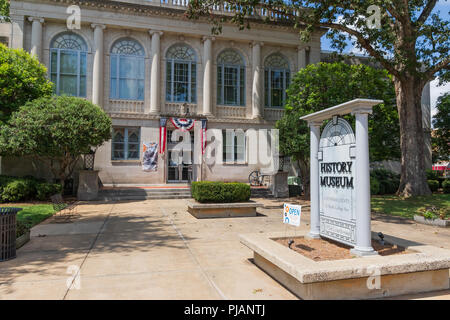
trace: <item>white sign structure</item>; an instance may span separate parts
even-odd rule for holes
[[[301,206],[299,205],[294,205],[285,203],[284,205],[283,212],[283,223],[289,224],[292,225],[299,227],[300,226],[301,212]]]
[[[372,247],[371,242],[370,178],[369,169],[368,115],[372,113],[372,107],[383,102],[382,100],[357,99],[299,118],[307,121],[310,128],[310,171],[311,219],[309,237],[314,238],[327,237],[353,246],[352,253],[362,256],[378,254]],[[338,117],[350,113],[356,117],[356,137],[347,121]],[[320,128],[324,120],[332,119],[325,128],[321,138],[320,136]]]
[[[344,119],[334,116],[332,120],[325,127],[320,138],[318,158],[319,163],[320,229],[320,235],[351,245],[356,245],[356,212],[355,207],[356,203],[355,190],[355,137],[350,124]]]

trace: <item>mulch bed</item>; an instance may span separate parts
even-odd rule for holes
[[[285,246],[289,246],[289,240],[294,240],[294,242],[291,246],[291,249],[305,256],[306,257],[315,261],[323,261],[349,259],[356,258],[356,256],[350,253],[351,247],[329,239],[307,239],[303,237],[297,237],[293,238],[277,238],[273,240]],[[397,245],[390,244],[386,242],[383,246],[377,240],[372,240],[372,247],[377,251],[379,255],[383,256],[412,253],[413,251]]]

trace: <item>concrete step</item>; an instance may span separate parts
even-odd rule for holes
[[[104,201],[136,200],[159,199],[184,199],[191,198],[191,193],[189,188],[112,188],[110,189],[106,188],[99,191],[98,199]]]

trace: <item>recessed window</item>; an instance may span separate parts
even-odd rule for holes
[[[223,137],[222,135],[223,141],[223,163],[235,163],[237,162],[242,163],[246,161],[246,138],[244,130],[236,130],[228,129],[222,131]]]
[[[136,100],[144,100],[145,67],[145,53],[143,48],[137,41],[130,39],[122,39],[117,41],[116,41],[111,50],[110,65],[111,78],[110,85],[110,99]]]
[[[266,59],[265,64],[265,106],[268,107],[279,108],[283,107],[286,101],[286,91],[289,85],[290,77],[290,73],[288,61],[280,54],[272,54]]]
[[[113,128],[112,143],[112,160],[139,160],[140,128],[115,127]]]
[[[52,41],[50,47],[50,71],[51,81],[55,84],[54,88],[57,95],[66,95],[82,97],[86,97],[86,72],[87,46],[83,39],[75,33],[64,33],[55,37]]]
[[[166,54],[166,101],[173,102],[177,102],[196,103],[196,56],[192,48],[184,44],[176,44],[169,48]]]
[[[217,63],[218,67],[217,72],[217,101],[220,105],[243,106],[245,105],[245,68],[244,61],[240,55],[235,50],[227,49],[219,55]]]

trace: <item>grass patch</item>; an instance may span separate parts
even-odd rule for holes
[[[31,227],[32,227],[38,224],[54,214],[55,212],[53,208],[52,204],[17,204],[12,203],[8,204],[0,204],[1,207],[13,207],[22,208],[22,210],[17,213],[17,222],[24,222]]]
[[[447,208],[450,207],[450,194],[434,194],[430,196],[422,196],[403,199],[394,195],[374,196],[371,199],[371,203],[372,211],[391,215],[400,216],[413,219],[414,215],[419,214],[421,209],[429,207]]]

